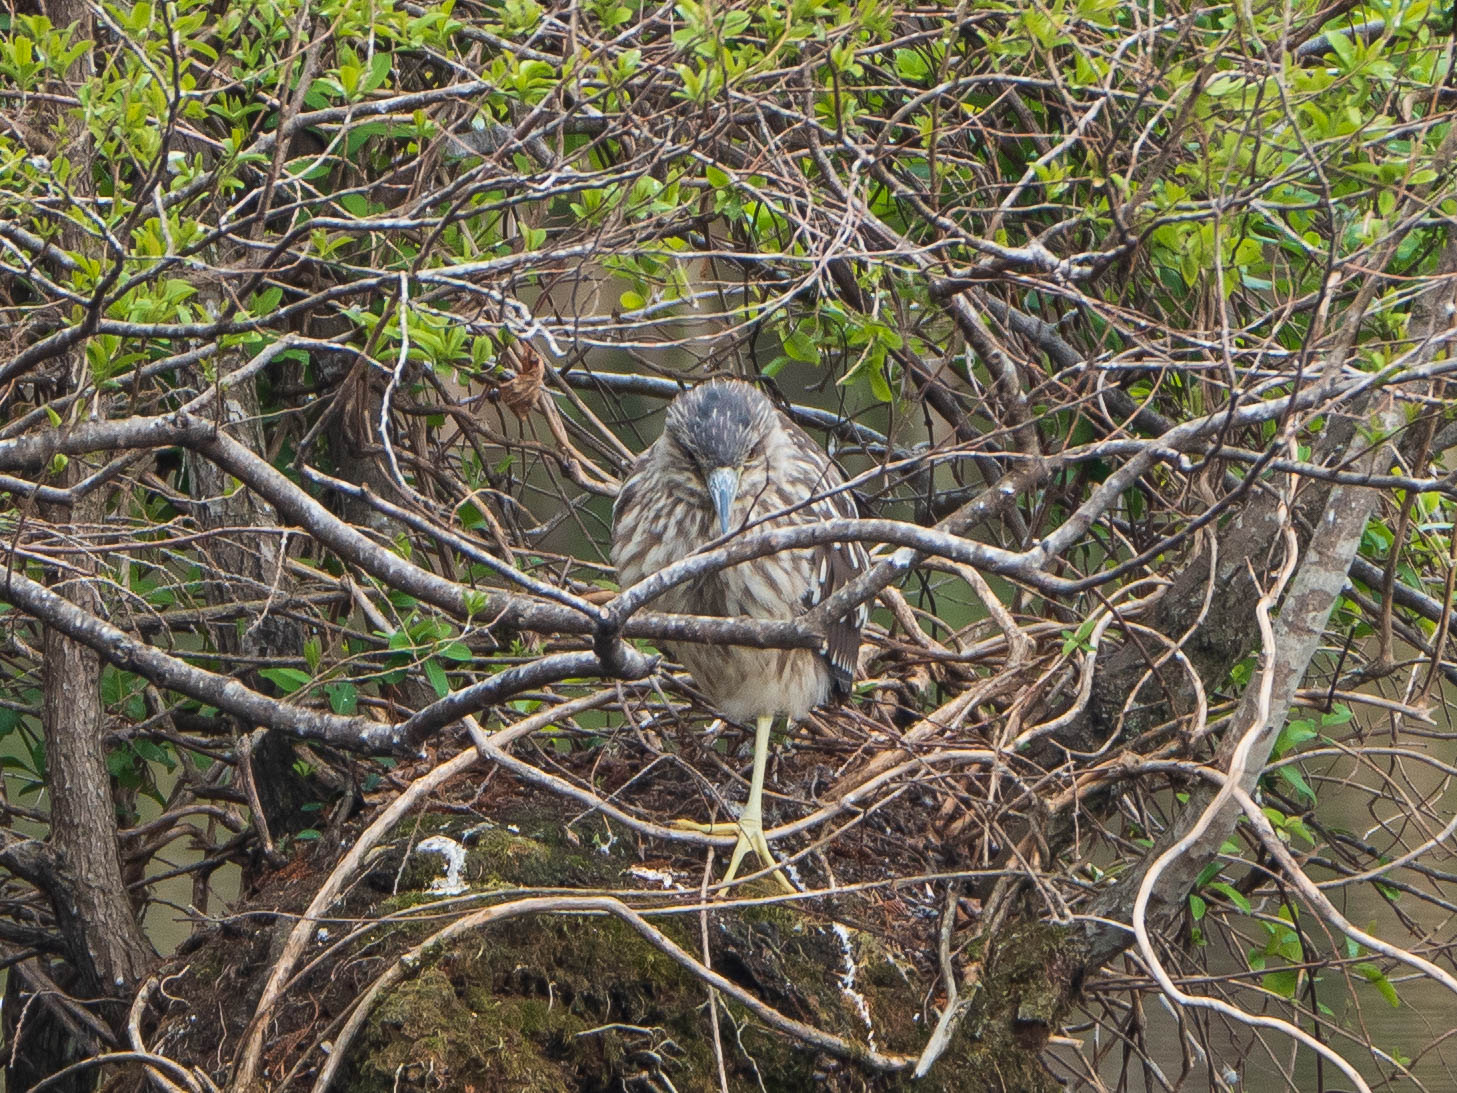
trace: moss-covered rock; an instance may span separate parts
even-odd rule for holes
[[[364,1093],[448,1090],[481,1093],[595,1093],[610,1090],[719,1089],[721,1070],[733,1090],[1012,1090],[1023,1093],[1055,1088],[1036,1060],[1067,999],[1042,987],[1063,943],[1055,929],[997,949],[985,965],[968,1020],[925,1081],[878,1071],[862,1056],[836,1057],[762,1022],[737,1000],[711,992],[700,977],[611,915],[543,913],[505,918],[433,946],[399,983],[376,998],[363,1030],[343,1049],[346,1061],[332,1088]],[[643,890],[635,838],[603,827],[594,846],[564,833],[556,809],[521,810],[491,824],[457,816],[430,816],[404,824],[382,848],[315,938],[314,965],[276,1012],[266,1064],[271,1075],[316,1070],[332,1028],[386,969],[459,916],[528,895],[617,893],[681,949],[710,967],[784,1016],[831,1034],[860,1051],[918,1055],[936,1018],[937,969],[916,964],[935,922],[896,914],[885,894],[696,908],[694,892]],[[186,975],[169,989],[193,1006],[228,1005],[244,1024],[287,918],[238,946],[236,932],[193,954]],[[277,905],[297,906],[317,885],[296,882],[271,893]],[[233,986],[228,999],[207,999],[203,968]],[[444,853],[419,851],[431,835],[453,840]],[[227,1058],[232,1044],[206,1043],[211,1058]],[[456,845],[464,852],[453,872],[447,859]]]
[[[705,983],[615,917],[540,915],[497,922],[440,953],[377,1007],[362,1038],[352,1048],[346,1088],[357,1093],[420,1089],[535,1090],[577,1093],[625,1089],[708,1089],[718,1087],[718,1050],[732,1089],[887,1090],[912,1087],[906,1074],[884,1074],[852,1059],[835,1059],[753,1019],[741,1005],[720,996],[711,1008]],[[851,928],[831,916],[822,902],[761,904],[653,917],[654,925],[682,948],[701,957],[705,927],[711,966],[783,1014],[847,1041],[888,1053],[918,1053],[929,1031],[921,1013],[928,982],[888,938]],[[466,878],[509,899],[507,890],[623,886],[630,861],[626,837],[614,840],[606,851],[584,850],[559,836],[551,819],[541,826],[524,819],[511,826],[478,827],[459,832],[467,851]],[[1007,1060],[992,1057],[1005,1047],[1020,1059],[1027,1054],[999,1035],[980,1043],[964,1032],[917,1090],[1015,1089],[1029,1093],[1047,1081],[1045,1074],[1020,1073],[1007,1085]],[[1040,947],[1026,961],[989,971],[997,996],[1031,1003],[1036,962],[1049,954]],[[440,870],[438,859],[405,866],[387,854],[378,870],[426,891]],[[972,1022],[982,1032],[1010,1027],[1001,1014]]]

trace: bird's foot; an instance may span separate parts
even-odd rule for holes
[[[788,894],[796,894],[797,890],[788,879],[771,851],[764,833],[761,817],[746,812],[738,821],[706,824],[685,820],[675,820],[669,825],[680,830],[687,830],[712,836],[736,835],[737,840],[722,882],[725,887],[731,886],[744,857],[752,851],[765,867],[772,870],[771,874],[780,888]]]

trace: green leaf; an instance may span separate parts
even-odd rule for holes
[[[1303,820],[1298,817],[1292,816],[1287,819],[1283,829],[1287,832],[1304,840],[1308,845],[1313,846],[1317,843],[1316,837]]]
[[[338,199],[341,206],[353,216],[362,219],[369,215],[369,207],[367,199],[362,194],[356,193],[341,194]]]
[[[144,739],[137,739],[131,745],[139,756],[148,761],[161,765],[169,771],[174,769],[175,763],[166,749],[152,741]]]
[[[1363,979],[1374,986],[1391,1007],[1396,1008],[1400,1007],[1400,999],[1393,985],[1385,974],[1377,965],[1367,962],[1362,962],[1352,966],[1352,970]]]
[[[425,661],[424,667],[427,677],[438,697],[442,698],[450,693],[450,686],[445,670],[436,659],[433,658]]]
[[[866,371],[872,393],[882,403],[894,403],[894,393],[886,374],[886,370],[882,364],[872,364]]]
[[[1315,804],[1317,800],[1316,795],[1297,766],[1290,764],[1278,767],[1278,773],[1283,780],[1294,789],[1299,796],[1311,804]]]
[[[312,681],[312,676],[308,673],[298,669],[287,667],[272,667],[260,669],[259,674],[264,678],[273,683],[285,694],[294,693]]]
[[[358,692],[354,684],[347,681],[341,681],[324,685],[324,689],[327,695],[333,712],[342,716],[353,716],[357,710]]]
[[[134,765],[133,756],[129,748],[118,748],[108,752],[105,761],[108,774],[114,778],[120,778],[125,774],[131,773]],[[21,770],[28,769],[17,761],[13,761],[14,767]],[[13,763],[6,763],[5,766],[11,766]]]
[[[783,340],[783,349],[786,355],[794,360],[811,363],[819,361],[819,348],[812,337],[807,333],[801,330],[795,330]]]
[[[1325,33],[1326,40],[1341,63],[1343,68],[1350,69],[1356,62],[1355,50],[1351,41],[1345,34],[1339,31],[1332,30]]]
[[[383,85],[389,76],[392,66],[392,56],[387,53],[376,53],[371,59],[369,67],[369,73],[362,86],[362,90],[367,93],[372,91]]]
[[[923,79],[929,74],[930,68],[925,59],[919,52],[909,49],[897,49],[894,54],[895,67],[898,77],[909,82],[917,82]]]
[[[1064,640],[1062,648],[1062,656],[1066,657],[1075,651],[1088,649],[1088,640],[1097,624],[1097,617],[1090,617],[1081,624],[1076,632],[1064,630],[1062,634]]]
[[[1210,890],[1220,893],[1244,913],[1248,914],[1251,910],[1251,905],[1247,897],[1232,886],[1225,882],[1218,881],[1208,885]]]
[[[1281,730],[1273,747],[1272,754],[1274,758],[1281,759],[1303,744],[1318,736],[1314,722],[1307,720],[1294,720],[1288,722]]]
[[[1299,970],[1291,968],[1287,968],[1265,974],[1262,981],[1265,988],[1270,991],[1287,999],[1294,998],[1299,984]]]

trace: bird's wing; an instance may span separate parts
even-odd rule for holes
[[[818,480],[810,485],[815,498],[805,510],[815,520],[857,519],[860,515],[853,493],[844,487],[844,478],[835,464],[804,431],[791,423],[786,423],[794,442],[813,457],[805,462],[817,466]],[[806,608],[820,603],[869,568],[869,556],[860,542],[838,542],[813,546],[815,587]],[[850,692],[856,673],[861,632],[868,619],[869,606],[862,602],[848,615],[830,622],[827,628],[826,659],[831,669],[836,693],[842,697]]]
[[[624,588],[640,579],[644,574],[643,557],[643,540],[639,526],[642,520],[641,495],[644,488],[644,472],[648,469],[653,452],[651,447],[637,458],[614,501],[613,510],[613,537],[611,554],[620,582]]]

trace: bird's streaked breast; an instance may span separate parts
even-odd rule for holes
[[[824,655],[807,650],[765,650],[731,646],[681,645],[672,650],[721,713],[742,723],[763,714],[783,714],[798,720],[835,692],[846,693],[854,677],[861,630],[868,612],[864,606],[829,625]],[[614,506],[613,560],[624,588],[720,538],[718,523],[706,491],[686,450],[665,435],[643,454]],[[869,561],[860,543],[843,543],[788,550],[741,563],[673,588],[653,602],[652,609],[676,613],[779,619],[799,617],[865,569]],[[775,412],[778,419],[743,468],[730,522],[730,532],[802,525],[859,515],[835,466],[809,436]]]

